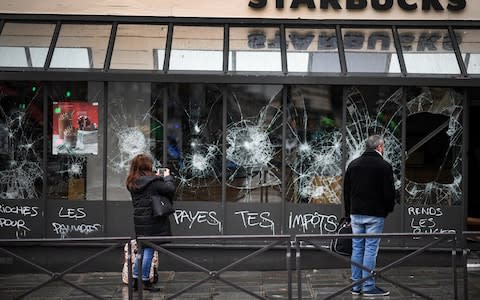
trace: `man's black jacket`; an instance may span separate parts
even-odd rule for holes
[[[366,215],[370,216],[385,217],[393,210],[395,202],[395,191],[392,166],[386,162],[380,154],[373,150],[367,150],[361,156],[350,163],[347,169],[344,180],[344,188],[345,216],[348,217],[352,214]]]

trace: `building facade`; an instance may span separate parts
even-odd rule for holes
[[[175,235],[196,235],[334,233],[343,214],[342,177],[349,162],[363,152],[365,138],[372,133],[384,135],[386,142],[385,159],[393,165],[397,192],[396,210],[386,221],[386,232],[446,232],[467,228],[467,217],[479,217],[478,198],[479,145],[473,132],[480,99],[480,6],[466,0],[396,1],[266,1],[119,1],[100,5],[88,0],[73,4],[53,0],[28,5],[7,0],[0,3],[0,238],[47,238],[132,236],[133,232],[131,201],[124,183],[131,158],[139,153],[151,153],[157,167],[169,166],[177,180],[176,211],[171,219]],[[405,246],[405,241],[391,241],[390,246]]]

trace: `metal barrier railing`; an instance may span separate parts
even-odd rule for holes
[[[247,235],[237,235],[233,236],[204,236],[200,237],[196,236],[166,237],[154,237],[156,238],[142,237],[137,239],[139,247],[139,253],[141,253],[141,248],[145,245],[159,251],[207,274],[205,278],[193,283],[165,299],[171,299],[175,298],[199,285],[212,280],[218,280],[258,299],[268,299],[252,292],[232,282],[221,277],[222,273],[227,271],[242,263],[271,249],[276,246],[284,246],[286,253],[286,266],[288,277],[287,283],[288,289],[288,298],[292,299],[291,254],[291,249],[290,244],[291,240],[291,236],[287,235],[270,236],[264,235],[251,236]],[[221,240],[222,242],[255,241],[261,241],[268,244],[242,258],[235,261],[219,270],[211,270],[175,253],[164,248],[154,243],[155,241],[159,242],[188,241],[188,240],[203,241],[216,241]],[[142,287],[138,286],[139,296],[139,300],[143,299]],[[139,267],[138,274],[141,274],[141,264],[138,264]]]
[[[95,298],[100,299],[104,299],[104,298],[64,278],[65,275],[72,272],[81,266],[104,254],[124,245],[124,244],[132,238],[119,237],[117,238],[100,238],[78,239],[30,239],[0,240],[0,251],[17,259],[51,276],[50,279],[36,286],[13,299],[22,299],[35,291],[55,281],[60,281]],[[93,242],[102,244],[107,243],[105,246],[107,248],[89,256],[66,269],[62,272],[58,273],[41,266],[30,259],[20,256],[5,248],[7,246],[24,246],[58,244],[58,243],[72,245],[87,242]]]
[[[432,299],[432,298],[401,283],[388,278],[382,274],[386,271],[402,263],[412,257],[416,256],[442,242],[447,242],[452,244],[452,270],[454,286],[454,291],[455,299],[458,299],[456,263],[455,257],[456,253],[456,233],[420,234],[408,233],[382,233],[380,234],[339,234],[311,235],[305,234],[297,235],[295,242],[297,263],[296,261],[297,273],[298,295],[297,299],[302,299],[301,276],[301,250],[300,243],[309,244],[329,255],[338,259],[346,262],[350,265],[352,264],[370,273],[370,275],[352,283],[329,295],[323,299],[331,299],[349,290],[354,286],[362,283],[370,278],[374,278],[379,277],[388,282],[399,287],[407,290],[417,295],[426,299]],[[317,240],[331,240],[337,238],[383,238],[433,238],[435,240],[427,244],[391,263],[386,266],[372,270],[361,264],[351,261],[349,257],[343,256],[327,249],[314,241]]]
[[[464,292],[464,299],[467,300],[469,299],[469,295],[468,272],[467,263],[468,257],[470,254],[470,250],[466,247],[465,246],[462,250],[462,260],[463,272],[464,284],[463,288]],[[478,239],[479,236],[480,238],[480,231],[465,231],[461,234],[465,240],[469,237],[473,237],[474,239]]]
[[[302,245],[309,245],[348,264],[349,268],[352,263],[349,258],[333,252],[317,241],[329,241],[335,238],[371,237],[388,238],[421,238],[421,240],[433,239],[434,240],[414,250],[410,249],[409,253],[383,267],[371,270],[360,264],[353,264],[371,273],[369,277],[380,278],[390,283],[426,299],[432,298],[397,281],[391,279],[383,273],[424,252],[443,242],[450,244],[452,256],[452,277],[454,298],[458,300],[457,252],[462,253],[461,264],[464,268],[463,279],[463,298],[468,299],[468,280],[467,259],[470,251],[465,246],[459,247],[460,237],[462,242],[469,236],[480,236],[480,232],[465,232],[459,234],[453,233],[420,234],[408,233],[354,234],[311,234],[271,236],[263,235],[204,236],[141,237],[137,239],[139,254],[144,246],[150,247],[206,274],[205,277],[166,297],[166,299],[173,299],[198,286],[212,280],[217,280],[258,299],[268,299],[222,277],[223,273],[232,269],[242,263],[274,248],[285,250],[287,277],[288,299],[293,299],[292,272],[292,247],[296,250],[295,262],[296,266],[298,300],[302,298],[302,290],[301,261]],[[118,248],[128,244],[128,253],[131,254],[131,237],[120,237],[118,238],[57,239],[22,239],[0,240],[0,251],[21,261],[49,275],[51,278],[14,298],[20,299],[55,281],[60,281],[97,299],[103,298],[63,277],[98,257]],[[208,247],[208,241],[212,241],[216,244],[223,243],[227,245],[247,241],[261,242],[265,246],[257,247],[251,253],[217,270],[212,270],[174,252],[156,243],[165,242],[174,242],[190,241],[201,242],[201,247]],[[6,248],[11,247],[19,247],[35,245],[50,245],[54,244],[73,245],[93,242],[97,246],[104,245],[105,249],[87,257],[59,273],[49,270],[30,259],[21,256]],[[363,277],[361,280],[352,283],[325,297],[325,299],[331,299],[341,294],[368,279]],[[128,274],[129,278],[128,291],[128,299],[133,299],[131,256],[128,260]],[[139,279],[138,295],[139,299],[143,299],[142,283]],[[141,264],[139,264],[139,274],[141,274]]]

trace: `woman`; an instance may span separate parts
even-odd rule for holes
[[[133,158],[128,176],[126,182],[127,188],[131,194],[133,208],[135,231],[136,236],[171,236],[170,222],[168,216],[164,217],[154,218],[152,214],[152,205],[150,195],[155,194],[167,198],[171,203],[173,198],[175,190],[174,180],[168,168],[163,169],[163,174],[152,172],[153,163],[151,158],[144,154],[139,154]],[[149,247],[143,247],[142,274],[143,289],[151,291],[159,291],[160,289],[154,286],[149,280],[149,274],[154,253],[154,249]],[[138,287],[138,259],[134,261],[133,276],[134,280],[133,285],[135,291]]]

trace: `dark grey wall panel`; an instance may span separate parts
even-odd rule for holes
[[[172,227],[172,233],[175,235],[217,235],[222,233],[223,223],[222,209],[220,203],[216,202],[211,203],[207,202],[187,202],[180,201],[173,203],[176,210],[174,214],[170,216],[170,220]]]
[[[79,202],[75,201],[53,200],[49,200],[47,211],[48,211],[46,222],[46,238],[70,238],[93,237],[98,237],[105,236],[104,231],[104,204],[100,201],[83,201]]]
[[[107,201],[107,219],[106,224],[107,232],[107,236],[112,237],[121,237],[134,236],[133,213],[132,209],[132,205],[130,201]]]
[[[339,220],[343,216],[342,205],[317,205],[301,204],[297,205],[293,204],[287,204],[285,226],[287,234],[331,234],[336,231]]]
[[[226,224],[226,234],[238,234],[247,235],[251,234],[268,235],[281,234],[280,230],[281,226],[281,208],[280,203],[276,204],[254,203],[228,203],[225,220]]]
[[[40,204],[38,200],[6,200],[2,199],[0,202],[0,238],[3,239],[28,238],[43,238],[44,218],[44,210],[43,205]]]

